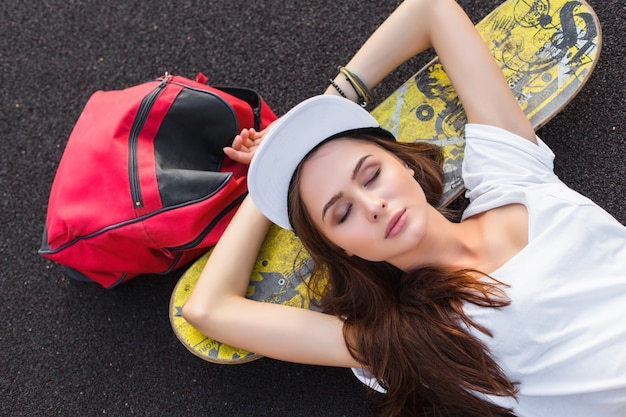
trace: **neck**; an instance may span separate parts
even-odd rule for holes
[[[459,223],[455,223],[450,221],[434,208],[430,209],[428,215],[427,230],[417,246],[404,256],[392,262],[395,266],[405,271],[425,266],[434,266],[460,268],[470,268],[480,270],[483,248],[483,240],[478,222],[470,220]]]

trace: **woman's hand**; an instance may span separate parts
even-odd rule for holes
[[[243,129],[240,134],[235,137],[231,146],[223,148],[224,153],[232,160],[243,164],[249,165],[252,158],[257,148],[263,140],[265,136],[276,122],[274,121],[259,133],[254,128],[247,129]]]

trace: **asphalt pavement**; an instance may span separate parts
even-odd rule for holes
[[[69,134],[88,97],[98,89],[118,89],[144,82],[167,72],[192,77],[203,71],[215,85],[245,86],[258,90],[278,114],[326,88],[327,81],[395,7],[399,1],[304,1],[186,0],[172,2],[72,0],[6,1],[0,11],[0,250],[1,256],[0,415],[13,416],[200,416],[369,416],[364,389],[348,370],[299,365],[264,359],[247,364],[228,366],[207,363],[190,354],[175,337],[168,320],[168,303],[179,274],[139,278],[111,290],[70,281],[59,266],[38,256],[50,187]],[[626,4],[623,0],[592,1],[603,28],[602,58],[586,86],[574,100],[539,133],[557,154],[556,171],[565,183],[593,199],[626,225],[626,73],[624,28]],[[428,55],[405,64],[376,90],[377,97],[384,97],[426,61]],[[500,0],[460,1],[475,22],[499,4]]]

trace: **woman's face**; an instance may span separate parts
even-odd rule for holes
[[[319,148],[303,163],[300,180],[300,191],[302,200],[315,225],[325,237],[345,250],[348,255],[356,255],[369,261],[386,261],[400,267],[410,258],[425,233],[429,208],[424,192],[413,176],[413,171],[397,157],[374,143],[360,140],[342,138],[330,141]]]

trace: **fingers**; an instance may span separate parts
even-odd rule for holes
[[[244,141],[244,145],[246,148],[250,148],[258,146],[259,136],[258,138],[258,133],[253,129],[245,129],[242,131],[242,135],[245,131],[245,133],[243,137]]]
[[[223,150],[226,156],[234,161],[244,164],[248,165],[251,161],[255,151],[257,147],[247,149],[243,151],[237,150],[231,147],[224,147]]]
[[[239,163],[249,165],[253,154],[251,153],[238,151],[230,147],[224,147],[223,150],[226,156],[232,160]]]
[[[257,147],[262,139],[261,135],[253,129],[243,129],[239,135],[235,136],[233,143],[231,147],[238,150],[242,150]]]
[[[263,135],[266,130],[259,132],[252,128],[244,128],[240,134],[236,135],[230,147],[223,148],[224,153],[231,159],[240,163],[249,164],[257,148],[263,140]]]
[[[241,135],[236,135],[234,139],[233,140],[231,147],[234,149],[241,149],[243,145],[243,139]]]
[[[234,161],[245,164],[249,164],[255,151],[261,139],[254,139],[258,137],[258,133],[253,129],[243,129],[240,134],[235,136],[231,146],[223,148],[225,155]]]

